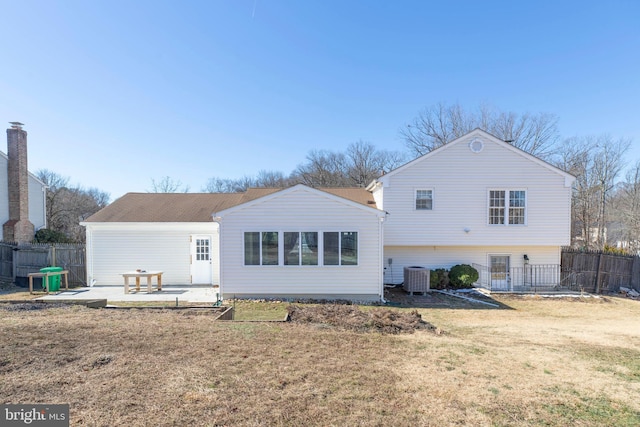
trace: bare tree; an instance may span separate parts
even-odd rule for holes
[[[306,185],[313,187],[341,187],[348,186],[348,180],[345,175],[346,167],[346,159],[344,153],[337,153],[324,150],[313,150],[306,156],[306,163],[298,166],[293,174],[298,181]]]
[[[561,146],[559,159],[556,163],[559,167],[576,176],[572,197],[572,242],[576,245],[602,249],[607,242],[606,230],[609,219],[608,208],[611,200],[611,194],[624,163],[623,157],[629,146],[629,142],[623,139],[615,140],[607,135],[596,137],[571,138],[564,141]]]
[[[152,188],[147,192],[154,193],[178,193],[176,192],[188,193],[191,188],[187,185],[183,186],[182,181],[174,179],[168,176],[164,176],[158,181],[152,178]]]
[[[299,165],[293,173],[291,178],[306,185],[314,187],[347,187],[358,186],[363,187],[382,174],[399,166],[404,162],[404,156],[398,152],[378,150],[370,143],[363,141],[358,141],[349,145],[345,153],[326,151],[312,151],[308,154],[306,163]]]
[[[602,247],[607,243],[605,233],[607,222],[607,207],[611,193],[615,185],[617,179],[624,165],[624,155],[628,150],[630,145],[630,141],[623,139],[614,140],[608,135],[604,135],[596,138],[596,157],[594,161],[593,171],[598,186],[599,196],[598,242]]]
[[[400,132],[407,146],[414,155],[419,156],[431,151],[453,140],[462,136],[476,128],[480,128],[509,143],[527,152],[543,159],[547,159],[554,154],[559,135],[557,124],[558,120],[556,116],[548,113],[539,113],[535,115],[527,113],[522,115],[512,112],[503,112],[488,106],[480,106],[476,112],[466,110],[459,104],[448,105],[440,103],[426,108],[409,124]]]
[[[207,184],[203,187],[202,191],[210,193],[230,193],[234,192],[235,185],[233,180],[229,179],[225,179],[217,177],[213,177],[208,180]]]
[[[633,253],[640,253],[640,161],[637,161],[633,167],[627,172],[625,181],[621,183],[614,196],[614,220],[619,223],[619,232],[618,239],[626,243],[628,250]]]
[[[64,234],[70,241],[84,241],[85,235],[84,228],[79,223],[108,204],[110,198],[109,194],[95,188],[84,189],[79,186],[70,186],[68,178],[46,169],[36,171],[36,176],[48,186],[46,194],[46,210],[48,229]]]
[[[244,176],[237,179],[225,179],[217,177],[210,178],[205,186],[202,190],[203,192],[218,193],[224,193],[243,192],[252,187],[271,188],[284,188],[295,184],[295,181],[290,178],[285,176],[282,172],[261,170],[256,177]]]

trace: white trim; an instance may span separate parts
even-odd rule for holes
[[[413,210],[422,212],[423,211],[433,211],[435,207],[435,201],[434,192],[435,194],[434,188],[424,187],[414,187],[413,200]],[[429,209],[418,209],[417,207],[418,195],[418,191],[430,191],[431,193],[431,208]]]
[[[282,267],[287,269],[304,268],[348,268],[359,267],[361,264],[360,258],[361,254],[360,245],[362,233],[360,229],[353,229],[349,230],[343,229],[337,230],[333,229],[325,230],[306,230],[302,231],[281,229],[277,230],[263,231],[258,231],[246,229],[241,231],[242,245],[241,267],[248,268],[267,268]],[[318,233],[318,265],[288,265],[284,264],[284,232],[311,232]],[[274,232],[278,233],[278,264],[274,264],[262,265],[262,232]],[[342,246],[342,233],[357,233],[357,255],[356,264],[342,264],[341,252]],[[255,265],[248,265],[245,263],[246,249],[245,233],[259,233],[260,251],[260,263]],[[324,233],[338,233],[338,257],[339,263],[336,265],[326,265],[324,262]]]
[[[251,207],[263,202],[271,200],[296,191],[302,191],[321,196],[334,201],[353,207],[370,212],[376,212],[380,216],[385,214],[384,211],[372,206],[367,206],[339,196],[301,184],[297,184],[297,185],[281,190],[223,210],[221,211],[212,213],[212,216],[217,217],[222,217],[228,214]]]
[[[498,138],[481,129],[477,128],[467,134],[460,137],[417,158],[397,168],[378,178],[375,182],[381,182],[389,186],[388,178],[410,167],[415,164],[431,157],[460,143],[467,143],[474,138],[487,139],[541,166],[553,172],[565,177],[565,187],[568,182],[573,183],[576,177],[542,160],[537,157],[526,152]],[[375,184],[368,185],[370,187]]]

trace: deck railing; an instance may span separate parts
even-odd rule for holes
[[[479,274],[479,278],[475,285],[492,291],[521,292],[531,292],[561,290],[561,270],[560,265],[554,264],[528,264],[523,267],[512,267],[506,272],[491,271],[489,267],[477,264],[472,264]]]

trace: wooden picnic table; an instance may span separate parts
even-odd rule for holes
[[[162,271],[133,271],[129,272],[121,273],[124,278],[124,290],[125,294],[129,294],[129,279],[133,276],[136,280],[136,291],[139,292],[140,290],[140,277],[146,277],[147,281],[147,289],[148,293],[152,293],[152,277],[157,277],[157,290],[160,291],[162,290]]]
[[[46,293],[49,294],[49,284],[50,282],[49,277],[56,276],[62,276],[64,279],[65,290],[68,290],[68,270],[61,270],[63,271],[51,272],[46,272],[28,273],[29,286],[30,294],[33,294],[33,277],[40,277],[44,279],[45,285]]]

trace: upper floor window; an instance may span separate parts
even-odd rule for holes
[[[526,190],[489,190],[489,224],[494,225],[525,225],[526,221]]]
[[[415,197],[415,210],[433,210],[433,191],[429,189],[430,190],[416,190]]]

